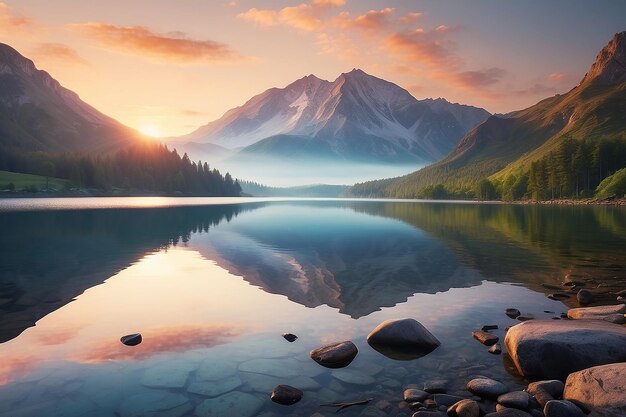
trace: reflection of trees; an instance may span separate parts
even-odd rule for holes
[[[224,220],[229,221],[243,210],[253,209],[256,205],[227,205],[188,207],[137,209],[55,211],[35,212],[0,212],[0,319],[0,343],[13,338],[47,314],[70,301],[88,288],[98,284],[139,259],[149,252],[169,246],[187,242],[192,232],[205,232]]]

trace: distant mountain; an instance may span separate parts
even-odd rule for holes
[[[274,157],[283,158],[306,157],[335,158],[371,162],[397,162],[430,163],[444,157],[466,133],[489,117],[489,113],[483,109],[450,103],[442,99],[418,101],[405,90],[394,84],[355,69],[350,72],[342,74],[333,82],[322,80],[312,75],[304,77],[283,88],[272,88],[254,97],[241,106],[228,111],[223,117],[204,126],[190,134],[176,139],[177,142],[211,143],[230,149],[242,148],[239,157]]]
[[[26,58],[8,45],[0,43],[0,149],[21,152],[35,151],[97,153],[114,151],[144,138],[140,134],[98,111],[84,102],[73,92],[63,87],[45,71],[38,70],[32,61]]]
[[[626,139],[626,36],[626,32],[617,33],[602,50],[580,84],[567,93],[548,98],[527,109],[508,114],[504,117],[492,116],[465,136],[447,157],[436,163],[411,174],[399,178],[365,183],[351,189],[351,194],[360,195],[403,197],[419,197],[426,187],[442,184],[449,190],[466,190],[485,178],[503,180],[507,175],[528,173],[532,162],[545,158],[552,152],[556,152],[565,140],[588,141],[596,142],[603,139]],[[584,155],[584,159],[590,161],[593,155]]]

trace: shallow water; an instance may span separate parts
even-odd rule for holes
[[[312,201],[263,201],[252,199],[155,199],[85,199],[83,205],[59,198],[0,202],[0,416],[104,416],[307,415],[334,412],[319,404],[372,398],[391,402],[382,415],[411,415],[401,404],[403,388],[435,378],[449,379],[449,392],[465,395],[464,384],[473,374],[489,375],[514,388],[525,381],[508,370],[503,356],[494,356],[472,338],[471,331],[485,324],[499,324],[495,334],[503,338],[505,327],[518,323],[503,314],[504,308],[515,307],[540,318],[558,316],[568,306],[546,298],[541,283],[559,284],[567,273],[600,288],[620,287],[626,279],[626,209],[610,207],[554,207],[348,200]],[[411,361],[393,361],[370,348],[364,338],[382,320],[408,317],[416,318],[442,342],[430,355]],[[360,352],[349,367],[337,371],[324,368],[311,361],[307,352],[325,343],[352,339]],[[288,408],[269,401],[271,389],[282,382],[303,389],[304,400]],[[119,336],[140,331],[145,341],[134,348],[120,344]],[[371,407],[356,406],[341,412],[345,415],[378,415]],[[300,337],[290,344],[280,336],[287,331]]]

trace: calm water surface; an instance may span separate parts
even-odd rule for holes
[[[517,323],[502,313],[509,306],[547,319],[567,310],[567,304],[547,299],[543,283],[558,285],[567,273],[605,292],[626,285],[626,209],[611,207],[553,207],[341,200],[319,201],[236,199],[100,199],[0,200],[0,416],[262,416],[333,414],[319,404],[372,398],[392,403],[383,413],[360,405],[341,412],[345,416],[412,415],[401,407],[403,388],[435,378],[449,379],[451,393],[467,394],[462,389],[472,374],[493,376],[514,388],[525,383],[509,368],[505,355],[495,357],[471,337],[471,331],[485,324],[498,324],[501,339],[505,327]],[[394,361],[372,350],[364,338],[382,320],[409,317],[419,320],[443,343],[426,357],[410,361]],[[319,367],[307,354],[321,344],[352,339],[360,351],[351,366],[337,371]],[[268,400],[272,387],[285,382],[306,392],[302,401],[291,407],[277,405]],[[141,332],[145,341],[135,348],[118,343],[121,335]],[[290,344],[280,336],[287,331],[300,337]]]

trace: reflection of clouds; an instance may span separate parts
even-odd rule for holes
[[[58,345],[63,344],[71,339],[75,337],[82,327],[75,327],[71,328],[62,329],[54,330],[50,330],[44,333],[38,334],[36,336],[36,342],[42,345]]]
[[[5,385],[17,378],[28,374],[39,365],[42,360],[43,359],[34,357],[31,353],[22,350],[22,355],[12,356],[4,356],[0,362],[0,386]]]
[[[72,359],[79,362],[88,363],[99,363],[111,360],[125,360],[144,359],[161,352],[180,352],[198,348],[205,348],[227,343],[229,339],[239,335],[240,331],[231,326],[221,325],[189,325],[187,326],[169,327],[149,329],[143,332],[143,343],[135,347],[125,346],[117,341],[106,340],[98,341],[97,345],[88,346],[84,349],[76,353]]]

